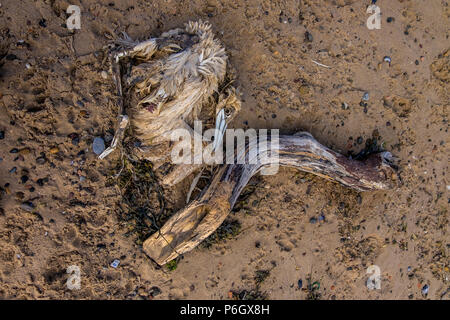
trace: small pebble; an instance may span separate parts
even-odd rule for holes
[[[319,214],[318,220],[320,221],[324,221],[325,219],[325,217],[322,213],[320,216]]]
[[[358,194],[356,200],[357,198],[357,203],[360,204],[362,203],[362,199],[361,195]]]
[[[313,37],[311,33],[307,31],[305,33],[305,39],[309,42],[313,42]]]
[[[47,20],[43,18],[39,21],[39,25],[44,28],[47,27],[46,21]]]
[[[387,63],[391,64],[391,58],[389,56],[385,56],[383,59],[384,62],[389,62]]]
[[[412,271],[412,267],[410,266],[408,266],[407,269],[408,272],[411,272]]]
[[[33,203],[31,202],[24,202],[19,206],[24,210],[29,212],[33,211],[34,207]]]
[[[367,92],[366,91],[363,95],[362,100],[364,101],[368,101],[369,99],[369,93]]]
[[[37,158],[36,159],[36,163],[39,164],[44,164],[46,161],[45,157],[39,157]]]
[[[360,137],[358,137],[356,141],[358,144],[362,144],[363,143],[363,139],[360,135]]]
[[[298,281],[298,285],[299,289],[301,289],[303,284],[302,279],[299,279]]]
[[[10,153],[14,153],[12,154],[17,153],[20,151],[16,148],[14,148],[10,150]]]
[[[108,75],[106,71],[102,71],[101,73],[101,77],[104,79],[107,79],[108,77]]]
[[[55,154],[59,152],[59,148],[55,147],[53,148],[51,148],[50,151],[51,154]]]
[[[28,63],[26,63],[25,66],[27,69],[31,69],[31,65]]]
[[[426,285],[424,285],[421,291],[423,295],[427,295],[429,291],[429,287],[426,283]]]
[[[40,186],[42,187],[42,185],[43,187],[45,182],[44,179],[40,178],[41,179],[36,180],[36,183]]]
[[[20,59],[15,55],[13,54],[10,54],[6,55],[5,59],[11,61]]]
[[[21,176],[21,181],[23,184],[27,182],[29,179],[29,177],[25,175]]]
[[[309,221],[311,224],[315,224],[317,221],[317,219],[313,217],[309,219],[311,220]]]
[[[393,17],[388,17],[386,21],[389,23],[396,21],[395,20],[395,18]]]
[[[15,173],[17,171],[17,167],[13,167],[9,172],[10,173]]]
[[[96,137],[93,142],[93,151],[98,155],[102,153],[105,149],[105,145],[104,140],[100,137]]]
[[[69,139],[70,138],[73,145],[77,146],[79,144],[80,140],[80,138],[78,134],[77,133],[73,133],[69,135]]]
[[[116,259],[111,263],[111,264],[110,266],[114,268],[117,268],[119,266],[120,262],[120,260]]]
[[[5,136],[5,132],[4,131],[0,131],[0,140],[3,140]]]

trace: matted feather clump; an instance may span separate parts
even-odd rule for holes
[[[124,34],[124,38],[117,41],[111,53],[114,74],[121,96],[123,85],[124,111],[129,116],[134,136],[140,140],[141,144],[137,151],[139,157],[152,161],[156,167],[170,160],[171,134],[176,129],[184,128],[193,133],[194,120],[202,120],[204,129],[219,124],[222,136],[227,125],[240,110],[241,104],[232,85],[233,77],[231,70],[227,63],[227,57],[224,47],[214,36],[209,23],[199,21],[186,23],[185,28],[177,28],[164,33],[159,37],[140,42],[132,40],[128,35]],[[180,180],[199,167],[190,166],[171,174],[177,176],[176,181]],[[124,75],[120,75],[119,61],[126,62]]]

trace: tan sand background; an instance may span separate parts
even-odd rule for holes
[[[229,292],[258,291],[270,299],[306,299],[307,277],[320,282],[319,299],[449,299],[448,168],[449,47],[449,2],[442,0],[378,0],[382,15],[381,30],[369,30],[366,26],[368,1],[340,0],[259,1],[175,0],[44,1],[0,0],[0,46],[5,56],[0,71],[0,130],[6,135],[0,142],[0,299],[230,299]],[[124,237],[128,227],[119,218],[121,197],[119,187],[108,182],[119,154],[115,153],[105,161],[98,160],[91,148],[93,137],[111,134],[117,111],[113,103],[113,84],[110,76],[103,78],[101,72],[109,68],[96,53],[123,30],[135,38],[150,37],[198,18],[210,21],[216,34],[226,46],[230,61],[237,72],[236,84],[242,92],[243,108],[233,126],[245,128],[282,128],[282,134],[308,130],[323,144],[344,154],[360,152],[368,138],[379,136],[386,149],[399,158],[401,186],[388,192],[358,193],[311,175],[284,168],[276,176],[256,177],[257,188],[231,216],[241,222],[241,230],[235,237],[186,254],[173,271],[157,268],[146,256],[132,237]],[[79,5],[82,13],[81,29],[71,33],[64,25],[68,16],[65,11],[69,4]],[[366,268],[374,263],[381,268],[381,290],[366,289]],[[81,268],[81,290],[68,290],[66,268],[75,264]],[[359,105],[364,91],[370,94],[366,109]],[[256,271],[269,271],[261,284],[255,278]],[[322,222],[310,223],[310,219],[321,214],[326,218]],[[180,194],[187,193],[189,182],[178,186]],[[120,259],[119,268],[109,267],[113,259]],[[425,298],[420,289],[426,284],[430,286]],[[74,145],[72,132],[79,136],[79,143]],[[391,65],[383,61],[384,56],[391,56]],[[31,211],[22,202],[33,202]],[[313,59],[332,68],[317,66]],[[298,288],[298,279],[303,280],[303,290]],[[20,181],[25,174],[29,181]],[[19,153],[9,153],[15,147]]]

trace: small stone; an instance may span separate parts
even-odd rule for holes
[[[309,42],[313,42],[313,37],[311,33],[307,31],[305,33],[305,40]]]
[[[367,92],[366,91],[363,95],[362,100],[364,101],[368,101],[369,99],[369,93]]]
[[[357,197],[357,203],[360,204],[362,203],[362,199],[361,195],[358,194]]]
[[[28,63],[26,63],[25,66],[27,69],[31,69],[31,65]]]
[[[12,54],[7,54],[5,58],[10,61],[17,60],[19,59],[16,55]]]
[[[151,288],[149,292],[149,295],[152,297],[154,297],[162,293],[161,289],[155,286]]]
[[[319,214],[318,220],[322,222],[323,221],[325,221],[325,217],[322,213],[320,216]]]
[[[34,207],[33,203],[31,202],[24,202],[19,206],[24,210],[29,212],[33,211]]]
[[[60,151],[59,148],[55,147],[53,148],[51,148],[49,152],[52,154],[55,154],[59,152]]]
[[[384,62],[388,62],[390,65],[391,61],[391,58],[389,56],[385,56],[383,59]]]
[[[345,102],[343,102],[341,106],[343,110],[348,110],[349,108],[348,104]]]
[[[22,176],[21,177],[21,181],[24,185],[29,179],[29,177],[25,175],[24,175]]]
[[[104,79],[107,79],[108,77],[108,73],[106,71],[102,71],[101,73],[101,77]]]
[[[358,137],[356,141],[358,144],[362,144],[363,143],[363,139],[360,135],[360,137]]]
[[[44,157],[40,157],[36,158],[36,163],[39,164],[44,164],[46,162],[46,158]]]
[[[39,21],[39,25],[44,28],[48,27],[47,26],[46,21],[47,20],[43,18]]]
[[[395,21],[395,18],[393,17],[388,17],[386,21],[388,22],[386,23],[390,23]]]
[[[14,148],[10,150],[10,153],[14,154],[19,152],[20,151],[16,148]]]
[[[429,287],[426,283],[422,288],[421,292],[422,292],[423,295],[427,295],[429,291]]]
[[[93,142],[92,148],[93,148],[94,153],[96,153],[98,155],[102,153],[105,149],[105,145],[104,140],[100,137],[96,137]]]
[[[41,178],[36,181],[36,182],[39,186],[43,186],[44,184],[44,179]]]
[[[77,133],[73,133],[69,135],[69,139],[70,138],[73,145],[77,146],[79,144],[80,140],[79,135]]]
[[[15,196],[17,200],[22,200],[24,197],[25,196],[23,192],[16,192]]]
[[[111,263],[111,264],[110,266],[114,268],[117,268],[119,266],[120,262],[120,260],[116,259]]]
[[[0,131],[0,140],[3,140],[5,136],[5,132],[4,131]]]
[[[13,167],[9,172],[10,173],[15,173],[17,171],[17,167]]]
[[[298,288],[301,289],[303,284],[302,279],[299,279],[298,282]]]
[[[311,224],[315,224],[317,221],[317,219],[313,217],[312,218],[311,217],[309,221]]]

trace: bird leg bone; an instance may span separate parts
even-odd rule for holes
[[[218,167],[209,183],[203,190],[198,198],[190,202],[187,206],[176,213],[155,233],[144,242],[143,247],[147,255],[161,266],[180,255],[189,252],[216,230],[220,226],[235,204],[239,195],[252,176],[267,166],[275,165],[291,167],[302,171],[311,173],[359,191],[380,190],[386,190],[394,187],[398,182],[395,166],[391,163],[392,157],[389,152],[383,152],[371,154],[363,161],[353,160],[331,150],[320,144],[308,133],[302,133],[290,136],[280,136],[278,147],[270,149],[270,156],[267,150],[258,151],[258,160],[256,164],[225,164]],[[249,147],[245,153],[249,154]],[[272,155],[277,154],[277,158]],[[248,163],[252,163],[249,159]]]

